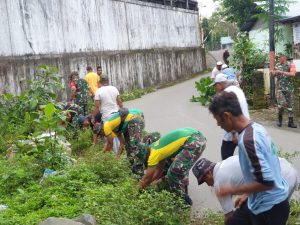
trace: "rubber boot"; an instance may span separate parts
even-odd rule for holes
[[[282,127],[283,112],[280,108],[278,111],[278,120],[277,125],[278,127]]]
[[[293,128],[297,128],[297,124],[296,126],[293,121],[293,117],[289,117],[288,126],[288,127]]]

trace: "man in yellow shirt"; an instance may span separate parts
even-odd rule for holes
[[[142,189],[149,185],[154,181],[159,179],[162,177],[167,160],[174,158],[174,159],[168,170],[166,177],[170,186],[171,191],[185,198],[188,204],[192,204],[186,192],[187,187],[189,182],[188,181],[189,170],[201,155],[205,148],[206,144],[206,138],[198,131],[193,128],[188,127],[175,130],[163,136],[157,141],[153,143],[147,148],[140,152],[139,156],[146,163],[148,167],[142,179],[139,184],[139,189]]]
[[[94,98],[95,94],[97,90],[100,86],[100,79],[97,73],[93,72],[92,68],[91,66],[87,66],[86,71],[87,69],[87,73],[84,78],[87,82],[89,85],[89,96],[93,98]]]

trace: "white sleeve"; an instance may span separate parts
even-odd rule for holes
[[[228,195],[223,197],[217,196],[217,197],[223,211],[223,214],[226,214],[234,210],[234,205],[232,200],[232,196],[230,195]],[[219,187],[218,183],[217,185],[216,183],[214,189],[217,190]]]
[[[98,89],[95,94],[94,99],[95,100],[100,100],[100,91],[99,90],[101,89]]]
[[[120,95],[120,94],[117,88],[115,87],[114,86],[115,90],[116,96]]]
[[[221,206],[223,210],[223,214],[225,214],[229,213],[234,210],[234,206],[233,204],[232,197],[230,196],[227,196],[223,197],[217,197]]]

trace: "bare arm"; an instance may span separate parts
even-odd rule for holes
[[[216,192],[216,194],[222,197],[223,196],[230,195],[247,194],[261,192],[268,190],[272,188],[272,186],[268,186],[258,182],[255,181],[253,182],[242,185],[234,187],[230,186],[223,186],[219,188]]]
[[[278,70],[270,71],[271,77],[276,76],[289,76],[294,77],[296,73],[296,69],[294,68],[292,68],[290,72],[286,72]]]
[[[123,152],[123,149],[125,141],[123,136],[121,133],[119,136],[118,134],[118,139],[120,143],[120,145],[118,149],[117,156],[119,158],[120,158]]]
[[[119,108],[123,108],[123,105],[120,95],[118,95],[116,100],[117,102],[118,107],[119,105]]]
[[[112,149],[113,145],[113,139],[112,135],[110,135],[106,137],[106,143],[105,143],[103,151],[104,153],[110,151]]]
[[[152,183],[152,181],[154,181],[154,179],[153,179],[155,174],[157,173],[157,169],[159,168],[156,167],[151,167],[147,169],[145,174],[139,183],[138,187],[139,191],[141,189],[143,189]]]
[[[101,107],[100,100],[94,100],[94,108],[93,119],[95,119],[96,115],[99,113],[100,105]]]

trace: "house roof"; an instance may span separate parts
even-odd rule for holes
[[[289,11],[284,15],[282,19],[278,20],[278,22],[283,23],[289,23],[300,22],[300,10],[299,12],[300,6],[300,0],[299,0],[292,2],[289,6]]]
[[[220,41],[222,45],[228,44],[232,44],[234,42],[230,36],[226,36],[228,37],[221,37],[221,40]]]
[[[300,0],[295,0],[287,7],[289,7],[289,11],[286,12],[282,19],[275,21],[277,22],[284,23],[288,23],[299,22],[300,20],[300,10],[299,12],[300,6]],[[248,18],[247,20],[240,28],[241,31],[250,31],[257,21],[258,19],[255,17],[250,17],[252,18]],[[255,8],[257,9],[253,10],[252,15],[254,15],[261,12],[261,9],[259,8]]]

